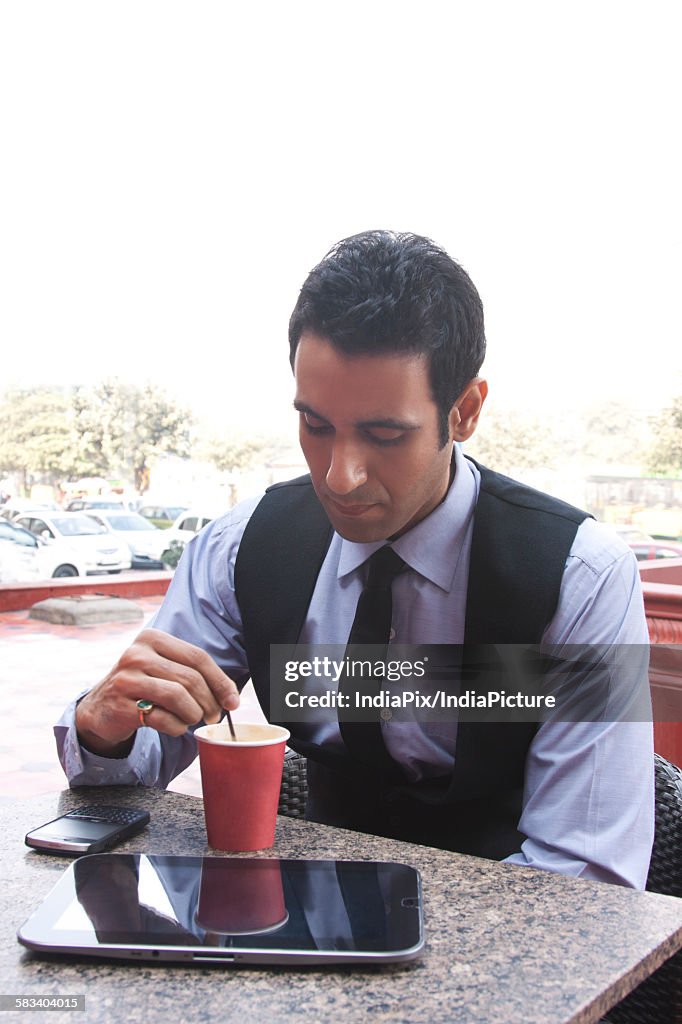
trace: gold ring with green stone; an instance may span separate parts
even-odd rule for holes
[[[142,726],[146,725],[145,718],[154,708],[154,704],[148,700],[140,699],[136,703],[138,710],[138,715],[139,721]]]

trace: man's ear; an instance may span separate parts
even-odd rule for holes
[[[479,378],[473,378],[465,387],[461,393],[451,411],[449,420],[451,436],[453,440],[462,442],[468,440],[473,434],[476,428],[481,410],[487,396],[488,388],[486,380]]]

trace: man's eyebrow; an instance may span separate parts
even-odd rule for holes
[[[419,429],[418,425],[410,422],[404,421],[391,417],[361,421],[356,425],[360,428],[365,429],[390,429],[402,431],[410,431]],[[298,400],[294,400],[294,408],[299,412],[311,415],[324,422],[329,422],[326,418],[305,403]]]
[[[356,425],[365,429],[380,428],[393,429],[403,431],[410,431],[419,429],[417,424],[404,421],[388,417],[390,418],[362,421]]]
[[[295,410],[302,413],[311,415],[318,419],[328,422],[322,415],[316,412],[313,408],[302,402],[296,399],[293,404]]]

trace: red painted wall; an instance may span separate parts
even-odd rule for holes
[[[61,597],[88,594],[107,594],[130,598],[165,594],[172,578],[171,572],[146,572],[127,575],[113,576],[91,576],[84,578],[67,578],[27,583],[0,584],[0,612],[14,611],[28,609],[38,602],[53,597]]]

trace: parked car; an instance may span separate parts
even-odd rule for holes
[[[4,519],[0,518],[0,546],[3,550],[0,554],[0,582],[24,582],[37,579],[59,578],[86,574],[82,560],[71,553],[65,556],[58,546],[50,545],[23,527]]]
[[[166,532],[154,526],[152,522],[136,513],[120,509],[86,509],[83,513],[116,536],[130,548],[133,568],[163,569],[164,564],[161,558],[163,550],[167,547]]]
[[[65,511],[81,511],[91,509],[125,509],[124,502],[111,499],[95,499],[79,498],[73,499],[66,505]]]
[[[47,514],[33,513],[17,517],[17,524],[23,526],[36,536],[43,539],[58,555],[65,567],[70,567],[71,571],[63,571],[61,575],[76,575],[100,573],[116,573],[131,567],[131,555],[129,547],[88,516],[81,512],[54,512]]]
[[[654,543],[654,538],[637,527],[632,525],[608,524],[621,539],[627,544],[631,545],[635,543]]]
[[[187,506],[171,506],[156,504],[148,504],[140,507],[139,514],[150,521],[156,526],[162,529],[166,529],[170,528],[181,514],[187,510]]]
[[[214,519],[216,515],[210,514],[205,510],[199,510],[187,509],[180,514],[166,533],[166,540],[174,539],[187,542],[206,525]]]
[[[643,561],[655,559],[676,558],[682,559],[682,544],[673,542],[652,540],[645,543],[630,543],[630,546],[634,552],[638,561]]]
[[[27,514],[34,511],[41,513],[46,512],[58,511],[60,507],[55,503],[34,503],[29,500],[15,499],[6,503],[0,507],[0,517],[13,522],[18,516]]]
[[[170,528],[164,532],[166,547],[162,555],[164,565],[169,568],[176,568],[185,544],[217,516],[205,510],[188,509],[178,516]]]
[[[41,567],[39,557],[39,541],[30,533],[5,519],[0,519],[0,583],[17,582],[26,582],[41,578]]]

